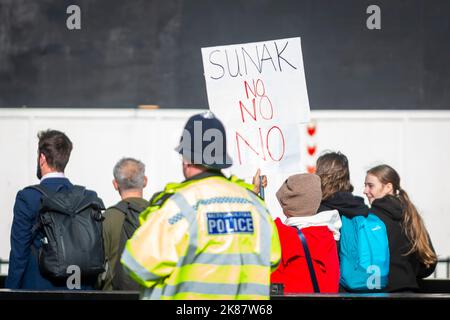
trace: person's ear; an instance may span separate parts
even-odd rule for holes
[[[384,187],[387,194],[389,194],[393,195],[394,193],[394,191],[392,183],[387,183]]]
[[[147,186],[148,180],[147,176],[144,176],[144,181],[143,188],[145,188]]]
[[[112,181],[113,187],[114,185],[115,190],[121,192],[119,190],[119,186],[116,180],[114,178]]]
[[[189,170],[193,165],[190,163],[186,161],[183,161],[183,166],[184,170]]]
[[[42,166],[47,163],[46,156],[42,153],[40,153],[39,158],[39,162],[40,166]]]

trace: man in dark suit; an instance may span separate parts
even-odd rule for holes
[[[14,209],[14,215],[11,232],[11,246],[8,276],[6,280],[5,287],[12,289],[35,289],[37,290],[66,289],[66,287],[58,287],[41,275],[39,269],[37,255],[41,245],[39,233],[34,232],[33,228],[38,221],[38,214],[41,204],[41,199],[42,195],[38,190],[27,187],[17,193]],[[64,170],[69,160],[72,149],[72,143],[64,133],[54,130],[40,131],[38,135],[39,140],[38,149],[37,178],[40,179],[40,185],[51,191],[74,188],[72,184],[64,175]],[[92,193],[96,195],[94,191],[86,191]],[[82,288],[91,288],[85,286]]]

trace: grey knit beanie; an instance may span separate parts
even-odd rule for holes
[[[285,181],[276,194],[278,200],[284,212],[287,213],[291,216],[308,216],[316,214],[322,198],[321,183],[320,176],[313,174],[297,174],[291,176]]]

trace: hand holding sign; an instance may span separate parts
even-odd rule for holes
[[[264,200],[264,189],[267,185],[267,176],[263,175],[261,177],[261,171],[258,167],[258,169],[254,177],[253,178],[252,184],[254,185],[254,190],[253,188],[254,193],[259,194]]]

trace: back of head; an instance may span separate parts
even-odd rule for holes
[[[321,178],[322,194],[323,199],[328,199],[337,192],[353,192],[353,187],[350,182],[350,174],[348,160],[346,156],[339,152],[328,152],[323,154],[317,159],[316,166],[316,174]]]
[[[211,169],[218,170],[230,167],[233,163],[227,152],[227,145],[225,129],[221,121],[211,112],[208,111],[203,113],[194,115],[188,119],[183,131],[179,146],[174,149],[181,154],[184,160],[192,164],[202,166]]]
[[[437,259],[436,255],[430,245],[429,236],[424,223],[420,215],[405,190],[403,190],[400,184],[400,177],[396,170],[388,165],[384,164],[368,169],[367,173],[374,176],[384,185],[391,183],[392,185],[394,196],[400,200],[403,211],[403,230],[408,239],[411,243],[411,248],[407,254],[416,252],[425,265],[429,266],[435,263]]]
[[[71,152],[73,147],[72,143],[68,137],[62,132],[55,130],[51,130],[41,131],[38,134],[39,143],[38,144],[38,154],[44,154],[47,162],[48,166],[55,170],[59,172],[64,172],[66,166],[69,160]]]
[[[119,187],[119,190],[123,191],[139,189],[143,189],[145,185],[145,165],[141,161],[131,158],[123,158],[118,161],[113,170],[114,179],[116,180]]]
[[[284,212],[288,216],[295,216],[299,217],[304,216],[310,216],[316,214],[322,198],[321,185],[319,176],[314,174],[297,174],[291,176],[285,181],[276,194],[278,200]]]

